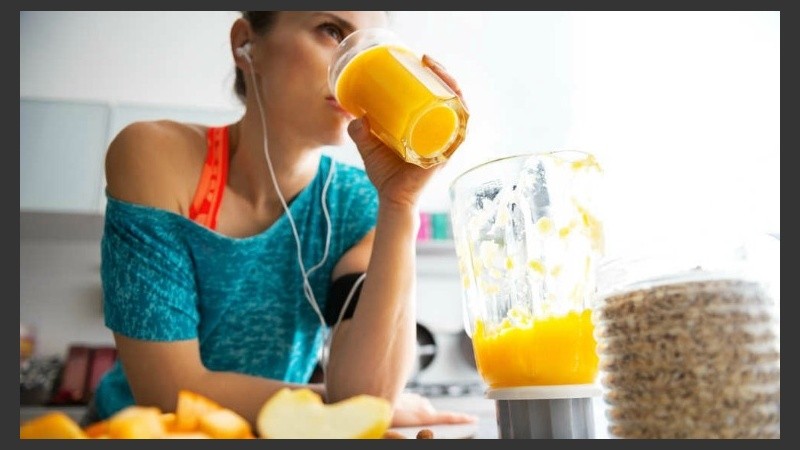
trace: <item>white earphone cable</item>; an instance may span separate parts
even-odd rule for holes
[[[323,374],[323,379],[327,379],[327,368],[330,350],[332,343],[332,339],[336,330],[341,322],[349,304],[358,286],[362,283],[366,276],[366,271],[357,278],[347,296],[335,324],[327,335],[325,339],[321,361],[321,363]]]
[[[331,166],[321,193],[321,203],[327,227],[325,246],[323,256],[319,262],[307,271],[302,260],[302,251],[300,238],[292,215],[278,185],[269,153],[265,115],[257,86],[257,81],[255,77],[253,63],[248,52],[243,50],[240,54],[245,58],[251,68],[251,78],[255,91],[255,95],[261,119],[264,150],[274,188],[277,193],[288,219],[296,242],[298,263],[303,277],[303,285],[304,295],[318,317],[323,328],[323,346],[321,362],[323,374],[323,379],[327,379],[327,368],[332,337],[342,320],[345,312],[358,286],[362,283],[366,276],[366,272],[362,273],[351,288],[335,323],[331,329],[327,328],[323,315],[317,303],[308,277],[323,265],[328,257],[331,239],[331,220],[326,201],[328,188],[335,170],[335,162],[331,156]]]
[[[288,219],[296,242],[298,263],[303,279],[303,290],[306,298],[322,324],[324,331],[326,326],[324,317],[317,303],[308,276],[323,265],[328,255],[331,237],[331,221],[326,202],[327,190],[335,169],[335,162],[331,160],[331,165],[321,196],[321,202],[327,225],[326,241],[324,253],[320,261],[307,272],[302,259],[302,251],[300,238],[292,215],[279,187],[268,149],[267,131],[264,111],[257,85],[254,70],[254,65],[249,54],[245,51],[238,53],[244,57],[250,66],[250,72],[261,119],[263,142],[265,154],[273,185],[277,193],[284,211]],[[342,316],[340,313],[340,321]]]

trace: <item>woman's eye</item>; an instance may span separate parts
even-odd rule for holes
[[[332,23],[324,23],[320,26],[321,30],[339,42],[343,39],[344,35],[340,27]]]

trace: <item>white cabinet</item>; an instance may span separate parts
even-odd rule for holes
[[[34,100],[20,98],[20,210],[45,210],[59,212],[94,212],[99,211],[103,161],[108,129],[109,109],[107,105],[98,103]]]
[[[105,189],[104,160],[107,147],[115,135],[126,125],[135,121],[165,119],[211,125],[230,123],[238,119],[241,114],[240,110],[179,107],[152,105],[136,105],[102,102],[56,100],[20,98],[20,210],[74,213],[102,213],[105,207]]]
[[[449,241],[426,241],[417,243],[417,259],[416,263],[417,287],[417,320],[436,333],[458,333],[463,329],[461,281],[454,243]]]

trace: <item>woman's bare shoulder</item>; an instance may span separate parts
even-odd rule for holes
[[[165,120],[134,122],[124,127],[115,137],[110,144],[105,157],[105,171],[108,194],[118,199],[160,208],[183,214],[192,197],[203,163],[206,148],[205,127],[197,125]]]

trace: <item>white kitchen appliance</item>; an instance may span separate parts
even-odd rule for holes
[[[418,336],[422,364],[408,386],[408,390],[432,397],[474,396],[483,398],[487,387],[477,372],[471,342],[464,330],[457,260],[452,242],[418,243],[417,274],[417,321],[419,326],[432,337],[432,343]]]

